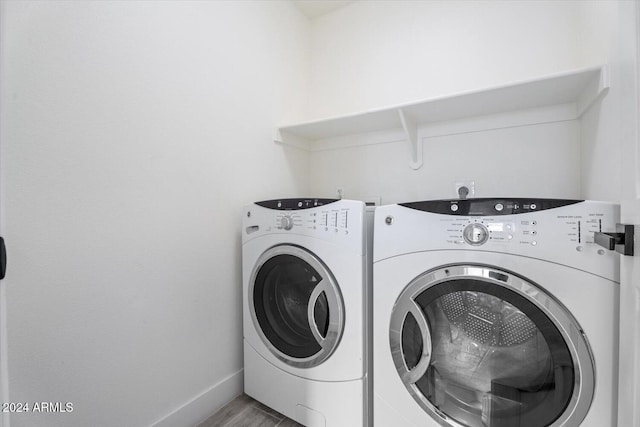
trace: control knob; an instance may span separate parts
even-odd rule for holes
[[[463,237],[465,241],[469,244],[474,246],[478,246],[484,244],[489,238],[489,232],[486,226],[482,224],[478,223],[474,223],[466,226],[463,232]]]
[[[288,231],[292,229],[294,224],[293,222],[293,218],[289,216],[283,216],[281,219],[280,228]]]

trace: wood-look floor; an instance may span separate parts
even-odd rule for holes
[[[276,411],[256,401],[244,393],[233,400],[203,422],[197,425],[197,427],[294,427],[303,427],[302,425],[288,418]]]

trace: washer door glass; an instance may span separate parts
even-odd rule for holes
[[[414,280],[399,297],[392,315],[390,333],[391,350],[395,365],[402,381],[415,400],[442,425],[478,427],[537,427],[567,425],[578,425],[586,415],[593,396],[594,369],[590,349],[575,320],[562,306],[538,287],[510,273],[493,268],[466,265],[445,267],[427,273]]]
[[[323,263],[313,254],[297,246],[281,245],[270,249],[261,256],[252,275],[250,285],[250,304],[255,325],[270,351],[281,360],[292,366],[306,368],[318,365],[328,358],[334,351],[342,334],[343,326],[343,308],[342,299],[336,281]]]

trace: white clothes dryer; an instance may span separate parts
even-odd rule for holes
[[[283,199],[259,202],[244,207],[242,232],[244,364],[245,393],[303,425],[317,427],[367,426],[372,416],[369,402],[371,384],[369,380],[371,346],[371,264],[373,211],[358,201],[326,199]]]
[[[381,207],[376,210],[374,256],[374,420],[376,427],[416,426],[479,427],[599,427],[616,425],[619,272],[615,255],[594,244],[594,232],[614,230],[620,213],[617,205],[593,201],[505,198],[415,202]]]

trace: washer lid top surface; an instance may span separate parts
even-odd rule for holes
[[[321,260],[309,251],[295,245],[278,245],[267,250],[259,258],[250,277],[248,297],[252,320],[262,340],[269,350],[280,360],[293,367],[306,368],[317,366],[329,358],[339,344],[344,328],[344,309],[342,296],[335,278]]]
[[[557,426],[579,426],[588,411],[594,394],[595,372],[591,350],[576,321],[565,308],[538,286],[510,272],[489,266],[465,264],[439,267],[417,277],[402,291],[393,308],[389,331],[390,350],[398,375],[408,392],[424,411],[443,426],[491,427],[514,426],[538,427]]]

